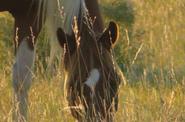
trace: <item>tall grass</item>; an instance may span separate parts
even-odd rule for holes
[[[130,8],[130,4],[125,3],[126,0],[101,0],[101,7],[106,24],[110,19],[118,22],[120,26],[120,39],[115,50],[115,56],[127,79],[128,83],[127,85],[121,87],[119,102],[119,108],[116,117],[116,121],[120,122],[124,121],[129,122],[184,122],[185,120],[185,33],[185,2],[182,0],[132,0],[132,8]],[[35,69],[33,83],[29,93],[29,118],[30,122],[49,122],[54,121],[58,122],[74,121],[67,107],[66,99],[63,94],[63,75],[59,70],[55,76],[48,79],[44,71],[43,60],[47,63],[47,61],[44,57],[48,55],[44,52],[43,43],[38,44],[37,52],[38,58],[36,60],[36,66],[40,67]],[[0,83],[0,121],[4,122],[11,121],[12,107],[12,91],[11,83],[12,67],[14,55],[12,36],[13,21],[10,15],[6,13],[1,13],[0,16]],[[42,35],[41,33],[40,40],[43,39]]]

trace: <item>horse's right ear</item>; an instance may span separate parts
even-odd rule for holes
[[[67,41],[66,33],[64,32],[62,28],[58,28],[57,31],[57,37],[60,44],[63,49],[64,47],[64,46]]]
[[[99,40],[109,51],[113,46],[117,40],[119,36],[119,28],[117,24],[115,22],[111,21],[109,24],[108,28],[105,30]]]

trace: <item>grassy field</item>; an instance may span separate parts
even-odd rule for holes
[[[118,63],[123,71],[128,82],[126,86],[122,86],[120,91],[119,108],[115,120],[117,122],[185,122],[185,21],[185,1],[181,0],[133,0],[127,3],[123,0],[101,0],[100,4],[106,24],[110,20],[115,20],[120,25],[120,39],[114,51]],[[58,71],[54,77],[48,77],[45,69],[48,57],[48,51],[45,51],[47,46],[44,41],[42,41],[44,33],[43,32],[39,38],[35,67],[33,83],[29,93],[29,118],[30,122],[69,122],[74,121],[67,107],[66,100],[64,96],[63,85],[63,77],[62,72]],[[12,93],[13,91],[11,85],[12,67],[14,56],[14,48],[12,39],[13,27],[13,21],[11,15],[4,13],[0,13],[0,93],[0,121],[4,122],[11,121],[12,109]]]

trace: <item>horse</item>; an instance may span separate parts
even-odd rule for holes
[[[119,88],[121,83],[125,81],[124,77],[119,67],[115,61],[113,57],[112,50],[118,38],[119,33],[119,29],[116,23],[112,21],[110,22],[108,27],[103,31],[96,32],[100,27],[94,26],[93,19],[91,15],[91,11],[88,11],[86,5],[89,5],[83,0],[76,0],[79,1],[79,5],[74,9],[76,13],[72,20],[68,20],[73,26],[67,32],[61,28],[57,28],[57,35],[60,45],[63,49],[64,55],[62,60],[64,67],[65,72],[66,92],[68,104],[72,115],[75,119],[81,122],[82,121],[94,122],[99,121],[111,122],[114,118],[114,114],[118,109],[118,98]]]
[[[0,12],[7,11],[12,15],[15,21],[14,28],[14,34],[15,58],[15,62],[12,69],[13,73],[12,77],[12,81],[14,94],[14,101],[13,99],[14,104],[13,121],[27,121],[28,119],[27,115],[28,97],[28,92],[31,85],[32,77],[32,71],[34,62],[35,54],[35,46],[37,38],[40,32],[44,25],[48,26],[52,38],[51,41],[55,40],[56,36],[55,32],[57,31],[56,27],[59,27],[58,22],[62,21],[59,15],[63,14],[61,4],[63,4],[67,16],[63,18],[65,18],[73,16],[73,12],[67,12],[71,10],[67,7],[72,7],[78,5],[71,3],[75,1],[65,0],[18,0],[20,1],[14,0],[0,0]],[[99,32],[103,30],[101,18],[99,13],[99,9],[97,5],[97,0],[85,0],[87,5],[87,9],[89,9],[90,15],[92,18],[96,18],[94,26]],[[67,27],[64,22],[63,28],[67,31]],[[65,7],[65,6],[70,5],[72,6]],[[60,19],[55,19],[59,17]],[[67,25],[70,26],[72,25]]]

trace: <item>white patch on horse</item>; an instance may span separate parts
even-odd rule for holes
[[[25,119],[27,119],[27,110],[28,90],[31,84],[32,76],[31,70],[32,70],[34,59],[34,50],[31,50],[29,47],[27,38],[25,38],[21,43],[19,46],[16,56],[15,63],[13,67],[13,78],[14,96],[15,108],[13,108],[17,111],[14,111],[14,113],[15,117],[19,117],[19,115],[22,115],[23,118],[20,120]],[[16,118],[19,119],[21,118]],[[18,107],[17,105],[18,103]]]
[[[15,90],[19,90],[21,89],[28,90],[26,89],[30,87],[32,77],[31,70],[33,66],[34,58],[34,50],[29,49],[28,43],[26,39],[24,39],[21,43],[18,49],[16,56],[15,63],[13,69],[13,82]]]
[[[91,88],[91,89],[94,93],[94,89],[96,85],[100,78],[100,74],[98,70],[99,69],[92,69],[90,73],[90,75],[85,82],[86,85]]]

